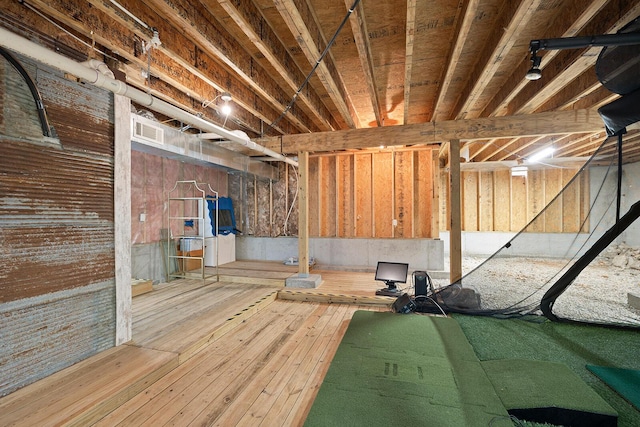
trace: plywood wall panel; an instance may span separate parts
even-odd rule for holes
[[[364,154],[354,154],[354,187],[355,191],[354,198],[355,220],[355,233],[356,237],[371,237],[373,228],[373,210],[372,177],[372,156],[369,152]]]
[[[336,174],[337,172],[336,180],[337,190],[336,188],[337,210],[337,235],[341,237],[353,237],[355,233],[354,220],[354,155],[341,155],[336,158],[337,163]]]
[[[337,202],[336,191],[336,156],[322,156],[318,158],[320,163],[319,186],[319,197],[320,203],[318,211],[320,225],[320,236],[325,237],[336,237],[337,210],[336,207]]]
[[[527,222],[531,221],[543,210],[546,205],[545,200],[545,189],[544,170],[529,170],[527,182],[528,187],[527,196]],[[544,232],[544,220],[539,220],[531,225],[530,232]]]
[[[494,178],[494,184],[493,223],[494,221],[493,230],[496,231],[511,231],[511,174],[510,170],[498,170],[493,172]]]
[[[433,208],[433,195],[434,189],[432,151],[426,150],[424,151],[417,151],[412,153],[414,159],[413,164],[413,174],[414,196],[413,205],[414,237],[423,238],[427,238],[432,237],[432,220],[434,215]]]
[[[432,184],[432,203],[430,212],[431,218],[431,233],[427,236],[423,237],[439,238],[440,227],[442,223],[440,222],[439,217],[440,196],[439,165],[439,149],[431,149],[431,155],[432,159],[431,164],[431,171],[430,175]]]
[[[580,201],[581,181],[578,179],[573,181],[571,185],[565,189],[562,195],[563,211],[562,226],[563,224],[563,232],[578,232],[580,228],[580,221],[581,205]],[[567,185],[571,180],[575,174],[575,171],[569,170],[563,170],[563,175],[562,177],[564,185]]]
[[[440,191],[440,196],[439,217],[442,230],[450,230],[450,215],[449,208],[450,204],[449,200],[450,196],[450,186],[449,179],[450,179],[448,170],[443,170],[439,173]]]
[[[544,195],[545,206],[550,204],[556,197],[562,189],[562,169],[546,169],[544,173],[545,197]],[[557,233],[562,232],[562,199],[558,198],[554,203],[547,208],[545,213],[544,230],[546,232]]]
[[[479,172],[471,171],[473,172],[462,172],[461,177],[462,183],[461,187],[462,193],[462,228],[466,231],[478,231],[478,190]]]
[[[515,176],[511,178],[511,222],[510,231],[519,231],[527,224],[527,177]]]
[[[393,230],[392,223],[394,210],[393,187],[394,174],[393,171],[393,154],[390,152],[373,153],[373,205],[374,237],[393,237]]]
[[[481,231],[493,231],[494,227],[493,216],[494,194],[493,196],[494,186],[494,172],[480,172],[479,177],[479,198],[478,202],[479,208],[479,218],[478,229]]]
[[[590,229],[589,223],[589,219],[583,220],[587,217],[590,207],[590,202],[591,198],[590,193],[590,176],[588,171],[587,171],[581,175],[581,188],[580,192],[581,208],[580,214],[581,222],[581,232],[588,233]],[[578,173],[578,169],[573,171],[574,175]]]
[[[394,198],[394,217],[397,221],[397,225],[393,231],[394,237],[403,238],[410,238],[414,237],[413,228],[414,188],[413,181],[413,174],[414,170],[413,165],[413,153],[409,151],[401,151],[395,152],[394,167],[394,190]]]

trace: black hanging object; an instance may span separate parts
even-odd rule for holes
[[[603,47],[597,60],[595,68],[597,76],[602,85],[612,92],[622,95],[626,95],[640,89],[640,44],[632,44],[628,45],[612,45]],[[640,16],[619,30],[618,34],[635,33],[640,33]]]

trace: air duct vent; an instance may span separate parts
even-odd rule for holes
[[[149,123],[144,123],[134,119],[133,134],[133,138],[138,138],[159,144],[164,144],[164,130],[159,127]]]

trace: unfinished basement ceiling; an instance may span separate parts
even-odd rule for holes
[[[213,122],[246,132],[251,138],[403,125],[573,110],[595,109],[619,97],[601,86],[593,69],[601,48],[542,51],[542,79],[532,82],[523,78],[530,66],[529,41],[539,39],[615,33],[640,14],[640,1],[604,0],[360,0],[337,34],[354,0],[231,0],[204,1],[182,0],[15,0],[0,11],[0,24],[18,33],[40,37],[42,42],[81,61],[90,55],[106,61],[120,79]],[[469,162],[519,160],[553,143],[556,157],[582,157],[590,155],[606,136],[603,130],[516,138],[475,139],[463,142],[462,152]],[[632,130],[626,137],[627,154],[640,159],[640,137]],[[221,112],[223,91],[231,93],[233,110],[227,121]],[[335,42],[307,83],[303,83],[335,34]],[[380,140],[381,145],[404,145],[402,140]],[[342,146],[328,142],[323,151],[342,150]],[[149,48],[155,29],[161,44]],[[441,155],[446,156],[446,144],[442,144]],[[287,109],[299,88],[295,103]]]

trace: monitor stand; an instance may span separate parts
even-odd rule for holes
[[[375,294],[378,296],[384,296],[397,297],[401,295],[401,291],[400,291],[396,288],[396,284],[393,282],[386,282],[387,286],[387,288],[383,288],[376,291]]]

